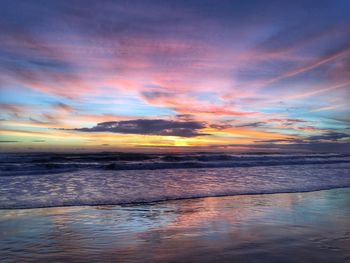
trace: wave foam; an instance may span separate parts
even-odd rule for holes
[[[81,170],[73,172],[64,172],[60,174],[48,174],[37,176],[0,176],[0,208],[25,208],[59,206],[81,205],[118,204],[161,201],[166,200],[214,196],[292,192],[301,192],[335,188],[344,187],[350,187],[350,163],[331,164],[306,164],[301,166],[295,165],[248,167],[225,168],[215,169],[210,168],[192,169],[140,170],[135,171],[127,170],[122,171],[104,170]]]

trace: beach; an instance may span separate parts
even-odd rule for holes
[[[34,261],[69,262],[242,262],[350,262],[350,188],[344,188],[303,193],[292,193],[199,198],[124,205],[82,206],[0,210],[0,240],[1,262],[30,262]]]
[[[350,261],[350,0],[292,1],[135,0],[131,1],[57,0],[0,0],[0,263],[54,262],[181,263],[339,263]]]

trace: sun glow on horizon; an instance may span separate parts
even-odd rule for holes
[[[251,3],[223,1],[204,4],[200,1],[175,2],[171,1],[136,1],[131,4],[107,1],[93,6],[94,13],[90,12],[92,2],[79,4],[64,0],[42,4],[32,0],[1,3],[0,14],[2,18],[0,52],[0,135],[1,151],[34,151],[63,149],[70,151],[158,150],[219,151],[223,150],[268,151],[349,151],[350,147],[350,106],[348,100],[350,93],[350,63],[349,2],[340,0],[335,3],[289,3],[252,1]]]

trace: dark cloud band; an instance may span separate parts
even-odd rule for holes
[[[74,129],[75,131],[88,132],[107,132],[129,134],[159,135],[164,136],[194,137],[197,136],[207,135],[198,131],[206,127],[205,123],[193,121],[175,121],[156,119],[151,120],[141,119],[137,119],[135,120],[119,121],[115,121],[99,123],[95,126],[91,128],[80,128]]]

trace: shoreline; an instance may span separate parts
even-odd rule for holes
[[[104,261],[127,262],[258,262],[345,262],[350,259],[350,233],[349,229],[350,215],[350,187],[302,193],[282,193],[276,194],[212,197],[130,205],[83,206],[0,210],[0,250],[2,254],[3,262],[28,261],[99,262]]]
[[[261,193],[250,193],[219,195],[206,196],[175,198],[166,199],[160,200],[139,202],[105,203],[96,204],[68,205],[50,206],[28,207],[20,207],[0,208],[0,212],[10,210],[30,210],[37,209],[56,208],[79,207],[86,207],[109,206],[131,206],[159,204],[169,202],[176,201],[189,200],[193,200],[209,198],[215,198],[243,196],[256,196],[288,194],[307,193],[336,190],[339,189],[350,189],[350,186],[341,186],[339,187],[334,187],[324,188],[313,190],[284,191],[271,192]]]

